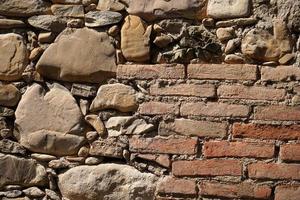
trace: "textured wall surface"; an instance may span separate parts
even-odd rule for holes
[[[300,0],[0,0],[0,200],[222,200],[226,199],[300,200]]]

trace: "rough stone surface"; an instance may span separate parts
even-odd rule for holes
[[[115,84],[102,85],[99,89],[96,97],[93,101],[90,107],[90,109],[92,112],[100,110],[110,109],[114,109],[118,110],[122,112],[128,112],[135,111],[137,108],[136,92],[132,87],[122,84],[117,83]]]
[[[11,81],[20,79],[23,71],[25,68],[28,62],[28,58],[29,54],[23,39],[22,36],[14,33],[11,33],[7,34],[1,34],[0,37],[0,80]]]
[[[5,19],[0,19],[0,29],[4,29],[19,28],[25,27],[27,25],[21,20]]]
[[[0,152],[5,153],[19,154],[24,155],[26,154],[26,150],[23,146],[16,142],[11,141],[11,140],[6,139],[2,139],[1,141],[0,139]]]
[[[51,6],[51,10],[54,15],[62,17],[62,16],[66,17],[83,18],[84,16],[84,7],[81,5],[65,5],[55,4]]]
[[[100,82],[114,75],[116,68],[115,62],[114,47],[112,46],[106,33],[99,33],[90,29],[85,28],[83,29],[79,29],[70,35],[66,36],[61,36],[58,41],[50,45],[44,53],[37,64],[37,69],[39,73],[51,79],[80,82]],[[85,70],[81,70],[83,66]]]
[[[0,105],[3,106],[16,106],[18,103],[21,97],[21,93],[20,92],[14,85],[10,84],[6,85],[0,85]]]
[[[214,18],[219,19],[234,18],[241,17],[245,17],[249,15],[250,13],[250,0],[208,0],[207,11],[207,15]]]
[[[137,15],[148,21],[150,21],[154,20],[158,18],[174,18],[178,17],[193,18],[197,16],[205,5],[205,1],[201,0],[179,0],[181,1],[175,0],[154,0],[150,2],[151,1],[145,0],[141,0],[137,4],[135,0],[125,0],[125,1],[128,6],[126,9],[128,13],[133,15]]]
[[[0,3],[0,15],[13,16],[25,17],[32,16],[38,14],[42,14],[49,13],[50,11],[50,4],[42,0],[25,0],[27,1],[19,0],[1,0]]]
[[[123,156],[123,151],[126,147],[127,145],[123,142],[119,140],[116,138],[109,138],[105,139],[99,139],[93,142],[91,145],[90,152],[89,150],[90,155],[99,156],[111,157],[116,158],[122,158]]]
[[[63,19],[53,15],[40,15],[36,16],[33,16],[28,19],[28,23],[32,26],[36,28],[41,29],[47,31],[59,32],[66,28],[67,24],[67,21]]]
[[[156,184],[156,178],[153,174],[142,173],[132,167],[126,165],[112,164],[101,164],[97,166],[80,166],[69,170],[59,176],[59,187],[63,196],[71,200],[79,200],[77,199],[86,200],[103,199],[112,200],[128,200],[137,199],[150,200],[154,199],[155,188]],[[83,181],[82,177],[85,177]]]
[[[62,155],[75,154],[84,140],[83,134],[82,115],[80,110],[70,92],[60,85],[56,84],[47,92],[39,84],[35,84],[28,88],[17,108],[16,113],[15,130],[14,134],[22,145],[34,152],[45,153],[57,155]]]
[[[125,5],[119,0],[102,0],[98,2],[97,9],[103,11],[108,11],[106,10],[115,11],[121,11],[125,9]]]
[[[150,43],[151,26],[146,27],[148,26],[143,22],[143,20],[137,16],[136,16],[131,15],[127,16],[121,30],[121,49],[123,54],[125,58],[129,61],[141,62],[149,60],[150,56],[150,46],[149,41]]]
[[[123,18],[121,14],[117,12],[107,11],[91,11],[86,14],[85,15],[85,26],[90,27],[99,27],[111,25],[119,23],[122,19]]]
[[[38,186],[42,186],[46,185],[47,175],[46,177],[46,172],[45,168],[41,165],[36,163],[35,161],[31,159],[19,158],[14,156],[8,155],[0,154],[0,169],[1,167],[0,176],[0,188],[1,188],[6,185],[19,184],[19,185],[28,186],[36,185]]]

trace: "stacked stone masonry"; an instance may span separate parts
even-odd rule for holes
[[[300,200],[300,0],[0,0],[0,200],[247,200]]]

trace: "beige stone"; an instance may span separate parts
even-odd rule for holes
[[[110,109],[114,109],[118,110],[122,112],[127,112],[136,111],[138,104],[137,106],[136,95],[136,91],[131,87],[123,84],[117,83],[116,84],[112,84],[102,85],[99,89],[96,97],[93,101],[90,107],[90,111],[94,112],[100,110]]]
[[[123,152],[125,149],[127,145],[128,144],[126,144],[114,137],[109,137],[105,139],[103,139],[99,138],[99,139],[91,143],[89,154],[95,156],[100,156],[118,158],[123,158]]]
[[[84,7],[81,5],[67,5],[55,4],[51,6],[51,10],[54,15],[59,16],[70,17],[83,18],[84,16]]]
[[[21,28],[26,27],[26,25],[23,21],[19,20],[7,19],[0,19],[0,29],[6,29],[17,28]]]
[[[129,14],[139,16],[148,21],[151,21],[156,19],[169,18],[186,18],[193,19],[200,15],[201,11],[205,6],[207,0],[150,0],[152,1],[146,0],[138,0],[138,4],[136,0],[121,0],[126,3],[127,7],[126,9]]]
[[[250,0],[208,0],[207,11],[207,15],[213,18],[219,19],[232,18],[247,17],[250,13]]]
[[[0,37],[0,80],[11,81],[20,79],[23,72],[28,63],[28,51],[21,35],[11,33],[7,34],[1,34]]]
[[[157,178],[152,174],[146,173],[142,173],[133,167],[127,165],[115,164],[101,164],[97,166],[81,166],[73,168],[59,175],[58,185],[63,197],[72,200],[90,200],[101,199],[114,200],[136,200],[140,199],[147,200],[153,200],[154,198]]]
[[[45,186],[47,183],[47,176],[45,168],[42,165],[38,164],[32,159],[19,158],[15,156],[2,154],[0,152],[0,188],[1,188],[6,185],[10,185],[15,184],[28,187],[29,186]]]
[[[10,84],[6,85],[0,85],[0,105],[2,106],[6,106],[10,107],[11,106],[16,106],[18,103],[21,97],[21,93],[20,92],[14,85]]]
[[[99,135],[104,135],[106,131],[105,127],[103,123],[100,118],[96,115],[89,115],[85,116],[86,123],[87,122],[96,130]]]
[[[93,30],[86,28],[78,29],[69,35],[63,35],[54,43],[49,46],[41,57],[37,65],[37,71],[44,76],[51,79],[75,82],[88,82],[97,83],[114,76],[116,71],[115,56],[115,50],[109,39],[109,37],[106,33]]]
[[[150,36],[152,27],[145,24],[141,18],[137,16],[130,15],[128,16],[127,16],[121,30],[121,49],[124,56],[128,61],[141,62],[143,62],[149,60],[150,56]]]
[[[229,64],[241,64],[245,63],[245,62],[244,58],[238,55],[232,54],[228,54],[230,55],[226,55],[224,61]]]
[[[50,6],[51,4],[43,0],[1,0],[0,5],[1,3],[0,10],[0,15],[11,16],[26,17],[35,15],[42,14],[50,13]]]
[[[44,88],[38,84],[34,84],[29,87],[23,96],[17,108],[15,115],[16,117],[14,134],[20,143],[27,148],[34,152],[58,155],[67,155],[76,154],[84,141],[84,135],[82,121],[82,115],[79,107],[69,91],[61,85],[54,84],[47,93]]]
[[[97,9],[103,11],[108,11],[106,10],[115,11],[121,11],[125,9],[125,5],[124,4],[119,1],[121,0],[102,0],[98,2]]]
[[[229,28],[221,28],[217,29],[216,34],[218,39],[223,42],[224,41],[230,40],[230,39],[234,38],[235,34],[235,32],[233,28],[231,27],[227,27]]]

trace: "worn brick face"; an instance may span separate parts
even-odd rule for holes
[[[215,95],[215,86],[210,84],[194,85],[196,84],[182,84],[169,86],[161,87],[160,88],[157,84],[150,87],[150,93],[151,95],[160,96],[186,96],[205,97],[214,97]]]
[[[202,182],[199,187],[199,193],[204,196],[213,196],[231,198],[249,198],[268,199],[271,195],[272,191],[270,187],[266,185],[258,185],[244,182],[239,184],[226,184],[210,182]]]
[[[255,108],[254,115],[254,119],[259,120],[270,120],[289,121],[300,121],[300,106],[284,106],[280,105],[278,106],[259,106]]]
[[[276,187],[275,192],[275,200],[299,200],[300,194],[300,186],[298,185],[293,186],[289,185],[280,185]]]
[[[259,143],[239,142],[217,141],[210,141],[204,143],[203,152],[204,156],[209,158],[214,157],[243,157],[264,158],[272,158],[274,155],[275,149],[274,145],[264,144]]]
[[[156,65],[118,65],[117,72],[117,78],[122,79],[159,79],[157,78],[164,79],[181,79],[185,78],[185,69],[184,65],[178,64],[164,64],[158,65],[160,64]]]
[[[178,114],[179,110],[179,106],[176,104],[160,102],[145,102],[140,105],[138,111],[140,114],[147,115],[156,115],[173,114]]]
[[[192,161],[177,161],[173,162],[172,167],[172,173],[176,176],[230,176],[241,176],[242,174],[242,164],[240,161],[236,160],[196,160]]]
[[[196,154],[197,150],[197,139],[192,138],[188,139],[180,138],[140,138],[134,137],[129,140],[129,150],[133,152],[148,153],[156,153],[177,154],[190,154],[188,155]]]
[[[196,196],[197,194],[197,192],[196,187],[197,189],[196,182],[193,180],[189,180],[181,179],[170,177],[166,177],[158,183],[158,193],[161,195],[169,195],[176,196],[180,195],[187,196]]]
[[[283,126],[271,125],[264,125],[256,124],[248,123],[250,124],[234,123],[232,133],[234,137],[252,138],[259,139],[290,140],[296,140],[300,139],[300,126],[298,125]]]
[[[168,122],[170,123],[162,122],[160,123],[159,128],[159,135],[166,135],[177,134],[191,136],[206,137],[215,138],[219,137],[222,138],[226,136],[227,130],[227,123],[223,123],[206,121],[200,121],[185,119],[177,119],[173,122]]]
[[[211,103],[213,102],[206,103],[202,102],[198,102],[196,103],[185,103],[181,105],[180,112],[181,116],[199,116],[220,117],[246,117],[248,116],[250,111],[248,106],[231,104],[221,103]]]
[[[273,67],[263,67],[261,71],[261,79],[267,81],[282,81],[287,80],[290,78],[292,78],[296,80],[300,80],[300,69],[299,67],[291,66],[279,66],[275,68]]]
[[[227,64],[189,64],[187,70],[188,74],[188,78],[195,79],[208,79],[225,80],[223,79],[232,80],[256,80],[257,78],[257,67],[254,65],[247,65],[237,64],[233,65]]]
[[[280,159],[286,161],[300,161],[300,144],[285,144],[280,146]]]
[[[218,95],[220,98],[229,99],[239,99],[260,100],[269,100],[276,101],[283,100],[285,97],[285,90],[281,89],[275,89],[263,87],[259,87],[253,86],[252,87],[239,85],[223,85],[218,88]]]
[[[250,178],[261,179],[277,179],[296,180],[300,180],[300,165],[298,164],[292,164],[272,163],[264,163],[260,162],[258,163],[254,163],[249,165],[248,168],[248,173]]]

